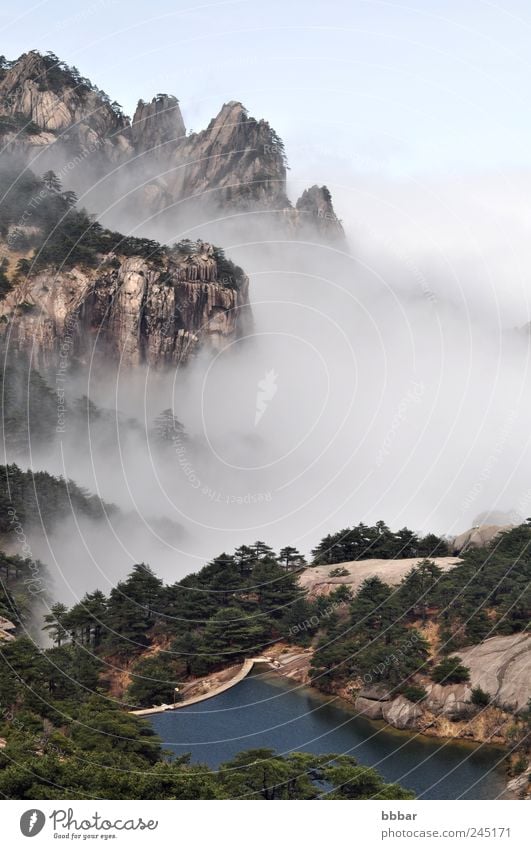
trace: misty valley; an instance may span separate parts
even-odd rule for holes
[[[28,50],[15,59],[0,58],[0,340],[2,388],[0,502],[0,793],[4,799],[299,800],[528,799],[531,793],[531,635],[531,500],[527,365],[531,335],[520,310],[476,294],[478,268],[457,244],[450,260],[418,237],[418,226],[393,219],[393,193],[375,210],[373,189],[322,185],[326,156],[310,160],[312,177],[290,177],[286,146],[267,120],[254,118],[240,101],[228,100],[201,131],[186,128],[186,109],[172,93],[139,100],[133,117],[77,68],[50,52]],[[472,314],[462,298],[461,279],[470,280]],[[396,227],[398,250],[388,243]]]

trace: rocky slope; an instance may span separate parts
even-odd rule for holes
[[[118,208],[136,222],[156,215],[167,224],[181,222],[185,211],[188,225],[198,207],[208,210],[269,211],[278,225],[290,234],[310,230],[314,237],[326,241],[342,240],[344,235],[340,221],[335,214],[328,188],[315,186],[304,192],[294,208],[286,195],[286,161],[282,141],[267,122],[250,117],[241,103],[232,101],[224,105],[205,130],[187,136],[177,98],[161,93],[149,103],[139,101],[132,123],[109,97],[55,57],[31,51],[0,69],[0,135],[4,148],[21,154],[41,173],[50,168],[58,171],[67,187],[87,194],[87,206],[94,211],[111,198],[123,198]],[[94,187],[104,178],[104,191]]]
[[[368,559],[323,566],[310,567],[301,572],[299,580],[301,584],[308,592],[311,599],[321,595],[327,595],[341,585],[346,585],[354,593],[367,578],[376,576],[388,584],[397,585],[418,562],[419,562],[418,558],[386,559]],[[456,557],[436,557],[431,559],[444,571],[451,569],[461,561]]]
[[[172,365],[185,362],[201,345],[207,349],[218,350],[243,332],[248,320],[248,279],[239,269],[235,278],[229,278],[219,270],[213,246],[202,241],[185,247],[187,251],[171,250],[158,262],[138,256],[128,257],[111,254],[103,257],[97,269],[74,268],[68,271],[44,270],[21,281],[0,304],[0,333],[9,336],[9,348],[30,351],[37,367],[52,367],[63,359],[67,365],[86,362],[95,354],[126,365],[148,364],[152,366]]]
[[[232,101],[224,105],[219,113],[202,132],[188,136],[176,145],[173,155],[173,161],[176,166],[166,181],[167,189],[172,197],[200,196],[209,193],[213,204],[225,206],[233,204],[241,208],[286,208],[290,206],[286,193],[286,170],[282,145],[279,139],[266,121],[258,121],[248,115],[247,111],[241,103]]]
[[[471,686],[479,687],[491,695],[498,706],[506,710],[517,713],[525,709],[528,701],[531,697],[531,634],[518,633],[504,637],[494,637],[467,649],[460,650],[459,654],[464,664],[470,669]]]
[[[529,674],[531,659],[531,635],[520,633],[504,637],[494,637],[476,645],[459,650],[459,656],[470,673],[470,681],[466,683],[442,685],[433,683],[427,679],[423,682],[428,697],[419,704],[414,704],[402,696],[394,697],[385,686],[377,685],[361,689],[357,692],[355,704],[359,711],[373,719],[382,718],[398,728],[414,727],[422,728],[436,716],[442,716],[452,720],[460,720],[473,717],[477,711],[471,701],[472,689],[479,687],[490,696],[492,706],[508,713],[517,714],[525,710],[531,695],[531,680]]]
[[[359,714],[373,720],[381,720],[398,729],[418,731],[432,736],[465,738],[482,742],[509,743],[531,698],[531,635],[523,632],[507,636],[496,636],[477,644],[459,649],[458,654],[464,666],[469,669],[470,679],[467,683],[440,685],[421,672],[416,675],[414,683],[425,688],[426,697],[417,703],[394,691],[384,684],[353,679],[337,691],[338,695],[353,703]],[[376,576],[390,585],[397,585],[417,562],[417,559],[365,560],[309,568],[301,572],[299,580],[311,598],[328,595],[343,584],[355,593],[366,579]],[[495,538],[502,528],[495,526],[482,529],[476,540],[473,531],[462,536],[455,548],[461,551],[464,546],[477,546]],[[428,621],[417,626],[435,653],[439,642],[437,626]],[[473,688],[479,688],[491,698],[487,707],[476,706],[472,700]],[[457,557],[432,558],[443,571],[448,571],[461,562]],[[307,667],[297,680],[308,682]]]
[[[132,153],[132,147],[126,135],[128,121],[117,106],[113,106],[106,95],[92,86],[88,80],[84,80],[73,68],[67,70],[60,66],[54,58],[44,57],[34,50],[2,69],[0,81],[0,115],[12,118],[15,122],[11,129],[5,121],[3,143],[13,147],[23,146],[42,149],[57,145],[56,149],[83,155],[98,150],[110,161],[114,162]],[[28,122],[35,126],[28,128]]]
[[[219,271],[210,244],[200,241],[192,256],[167,255],[162,267],[139,256],[112,254],[98,258],[97,270],[81,262],[57,273],[50,269],[62,267],[63,256],[56,250],[49,268],[25,278],[17,271],[17,286],[4,297],[20,261],[33,260],[27,246],[42,246],[37,234],[60,233],[63,224],[42,221],[43,197],[50,204],[50,191],[71,190],[83,193],[83,205],[91,212],[108,209],[104,222],[114,228],[173,241],[177,231],[189,231],[200,222],[241,220],[247,237],[254,226],[279,226],[281,234],[330,242],[344,239],[327,187],[312,186],[293,207],[286,194],[286,162],[282,141],[266,121],[252,119],[240,102],[226,103],[204,131],[187,135],[177,98],[160,93],[149,103],[140,100],[132,121],[123,114],[121,107],[86,79],[53,56],[31,51],[12,63],[0,59],[0,137],[7,173],[6,194],[14,211],[11,219],[0,216],[1,257],[8,260],[10,281],[0,279],[0,334],[9,333],[10,345],[31,351],[41,365],[53,365],[60,351],[68,347],[68,361],[87,361],[95,349],[125,363],[165,364],[183,362],[201,344],[216,349],[239,334],[248,318],[248,281],[244,274],[235,286]],[[58,189],[28,189],[22,202],[18,196],[29,165],[39,176],[54,171],[59,179]],[[68,235],[64,240],[65,253],[71,243]]]
[[[426,698],[416,704],[402,695],[396,695],[384,685],[354,686],[341,694],[353,702],[357,711],[368,718],[381,720],[398,729],[413,730],[433,736],[462,738],[485,742],[509,744],[513,739],[515,727],[531,696],[531,679],[528,672],[531,659],[531,635],[520,634],[503,637],[495,637],[473,646],[459,650],[459,656],[470,672],[470,679],[468,683],[442,685],[433,683],[427,676],[416,676],[426,691]],[[490,705],[481,707],[472,703],[472,690],[479,687],[490,696]]]

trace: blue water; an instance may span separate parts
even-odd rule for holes
[[[503,752],[500,748],[464,743],[443,741],[391,730],[386,726],[356,717],[342,701],[325,699],[311,690],[270,673],[252,675],[223,694],[192,706],[150,717],[153,726],[167,748],[179,756],[190,751],[193,762],[204,763],[215,768],[242,750],[263,747],[272,748],[281,753],[303,750],[315,753],[343,753],[353,755],[362,764],[373,766],[389,781],[395,781],[415,791],[419,799],[493,799],[502,794],[505,784],[505,772],[502,763]]]

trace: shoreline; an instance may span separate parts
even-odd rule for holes
[[[271,669],[275,669],[273,661],[266,658],[259,657],[245,660],[240,668],[233,677],[208,691],[189,698],[182,701],[178,701],[173,704],[163,704],[149,708],[140,709],[128,711],[129,713],[140,717],[154,715],[180,709],[215,697],[232,688],[242,681],[251,671],[255,664],[263,663],[270,666]],[[204,678],[198,680],[194,685],[203,685],[210,680],[212,676],[204,676]]]
[[[304,679],[304,668],[311,651],[306,651],[288,654],[283,665],[274,656],[262,656],[245,660],[230,679],[219,683],[215,675],[205,676],[192,683],[191,689],[208,685],[214,678],[216,686],[173,705],[161,705],[129,712],[140,717],[148,717],[181,709],[217,697],[240,683],[255,670],[268,679],[273,686],[286,687],[291,683],[290,689],[305,691],[314,699],[337,707],[355,718],[363,721],[378,733],[384,732],[403,740],[417,738],[427,743],[436,744],[439,740],[442,745],[449,743],[470,751],[480,748],[487,748],[495,750],[500,753],[500,760],[510,757],[510,748],[506,742],[440,734],[435,728],[430,732],[425,729],[409,728],[399,728],[381,719],[375,719],[365,716],[356,709],[355,702],[338,693],[324,693]],[[509,786],[518,776],[509,775],[509,761],[505,767],[505,788],[498,798],[519,800],[516,790]]]
[[[271,671],[275,671],[280,677],[298,679],[294,677],[301,668],[306,669],[311,649],[292,648],[280,643],[273,654],[267,655],[261,655],[244,660],[242,664],[228,680],[223,680],[223,675],[234,667],[226,667],[222,670],[202,677],[190,682],[186,685],[189,691],[194,691],[198,688],[202,688],[202,692],[196,693],[189,698],[170,704],[155,705],[149,708],[136,709],[127,711],[131,714],[142,717],[175,710],[210,699],[237,685],[249,674],[255,665],[263,665]],[[306,682],[301,682],[306,686],[311,686]],[[278,659],[282,656],[283,662]]]
[[[403,740],[418,738],[426,743],[435,744],[440,741],[442,745],[449,743],[472,751],[481,748],[493,749],[500,753],[500,761],[510,755],[508,744],[500,741],[494,742],[463,737],[442,735],[437,733],[427,733],[423,730],[413,728],[409,729],[400,729],[382,719],[372,719],[356,710],[354,701],[350,700],[339,694],[327,694],[314,687],[309,683],[301,682],[291,678],[297,682],[299,688],[308,690],[312,698],[335,706],[356,718],[366,723],[377,732],[383,732]],[[509,775],[509,763],[503,765],[505,773],[505,783],[503,792],[497,798],[501,800],[507,800],[524,801],[510,785],[521,776]],[[283,675],[269,676],[271,671],[280,671],[268,669],[265,673],[272,684],[282,687],[283,683],[287,683],[288,676]]]
[[[469,741],[439,740],[422,735],[394,729],[359,716],[350,703],[277,674],[268,666],[257,665],[238,689],[229,690],[210,705],[195,705],[180,714],[163,713],[149,718],[150,724],[161,738],[170,758],[190,752],[193,763],[205,763],[214,769],[248,747],[266,747],[285,754],[293,750],[308,751],[316,753],[340,752],[353,754],[361,766],[369,766],[382,771],[388,781],[398,781],[414,790],[417,796],[440,797],[436,786],[442,778],[445,784],[441,798],[454,798],[455,793],[475,793],[470,789],[477,781],[479,798],[507,798],[506,778],[501,748]],[[443,777],[453,770],[457,770],[458,790]]]

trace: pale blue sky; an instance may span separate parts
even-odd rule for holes
[[[88,0],[80,7],[68,0],[3,0],[0,16],[1,49],[10,59],[29,49],[52,50],[116,98],[130,115],[139,97],[147,99],[160,90],[178,95],[188,129],[200,130],[227,99],[242,100],[255,117],[266,117],[285,140],[290,161],[302,179],[326,159],[325,171],[349,170],[399,175],[476,171],[531,166],[531,109],[530,80],[531,4],[525,0],[505,0],[496,4],[479,0],[414,0],[410,2],[362,0],[329,0],[312,3],[307,0],[216,0],[210,4],[185,0]]]

